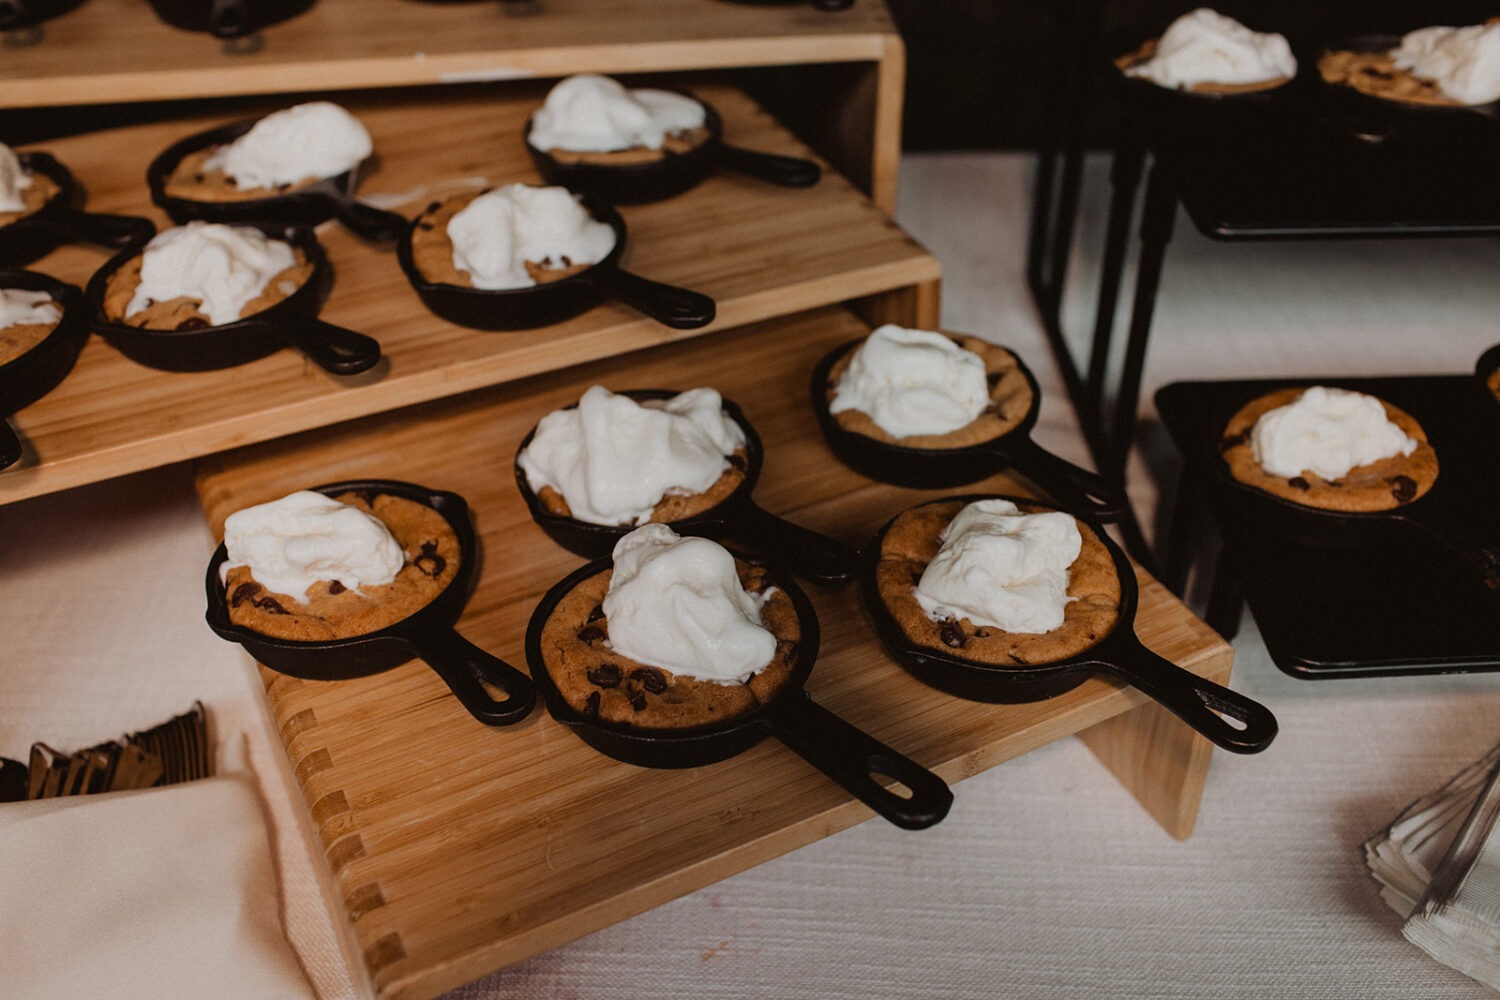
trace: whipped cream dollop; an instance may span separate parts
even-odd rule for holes
[[[854,409],[868,414],[880,428],[895,437],[947,433],[971,423],[990,402],[984,359],[939,333],[886,324],[875,329],[854,353],[838,381],[828,408],[833,413]]]
[[[31,186],[33,180],[21,165],[17,156],[8,146],[0,144],[0,212],[15,212],[24,210],[25,206],[22,192]]]
[[[47,292],[13,288],[0,288],[0,329],[12,326],[54,324],[62,317],[61,309]]]
[[[524,267],[527,261],[565,266],[598,263],[610,253],[616,241],[612,227],[593,218],[573,193],[562,187],[542,187],[516,183],[479,195],[449,221],[446,231],[453,245],[453,262],[456,268],[468,272],[475,288],[490,290],[533,287],[536,283]]]
[[[610,646],[620,653],[639,662],[668,669],[675,674],[726,684],[746,681],[769,664],[776,650],[776,637],[760,623],[760,608],[773,591],[757,596],[741,587],[731,553],[710,539],[679,536],[664,524],[647,524],[620,538],[613,550],[613,576],[601,606],[608,620]]]
[[[204,162],[208,168],[222,170],[245,188],[270,188],[316,178],[334,177],[349,171],[371,155],[374,148],[369,133],[353,115],[337,104],[321,101],[302,104],[265,116],[239,138],[215,150]]]
[[[184,297],[201,300],[200,309],[215,326],[239,319],[244,306],[261,295],[275,275],[297,263],[293,249],[288,243],[267,236],[256,228],[194,221],[165,230],[149,240],[142,253],[140,282],[126,309],[127,318],[154,302]],[[285,289],[289,295],[295,286]]]
[[[534,492],[548,485],[563,495],[574,518],[596,524],[643,524],[664,495],[701,493],[714,484],[728,467],[728,457],[746,443],[742,428],[724,412],[720,394],[712,388],[696,388],[667,399],[638,401],[595,384],[585,392],[576,407],[555,411],[543,417],[518,462]]]
[[[297,491],[278,500],[236,511],[226,519],[224,540],[228,557],[221,570],[221,579],[232,567],[247,566],[256,582],[274,592],[308,603],[306,591],[316,581],[337,581],[349,590],[392,583],[405,561],[402,548],[382,521],[365,511],[314,491]]]
[[[1176,19],[1162,35],[1151,58],[1128,68],[1127,75],[1144,78],[1165,87],[1180,88],[1203,83],[1248,84],[1295,76],[1297,64],[1287,39],[1281,34],[1255,32],[1233,19],[1206,8],[1198,8]]]
[[[1068,601],[1069,568],[1081,551],[1082,538],[1074,517],[1061,511],[1025,514],[1011,501],[989,498],[966,505],[945,529],[940,550],[928,565],[914,591],[918,603],[932,620],[968,618],[975,625],[996,627],[1008,632],[1044,633],[1061,626]]]
[[[577,152],[608,152],[640,147],[660,149],[668,133],[702,127],[706,118],[703,104],[680,93],[653,89],[629,89],[609,77],[584,73],[561,81],[549,93],[542,106],[533,116],[528,143],[538,150],[562,149]]]
[[[1500,100],[1500,23],[1460,27],[1436,26],[1415,30],[1402,37],[1401,45],[1390,53],[1396,66],[1410,71],[1415,76],[1435,82],[1447,96],[1463,104],[1482,104]]]
[[[1250,442],[1255,459],[1268,474],[1291,478],[1309,470],[1325,480],[1338,480],[1353,468],[1398,455],[1410,455],[1419,444],[1388,419],[1380,399],[1365,394],[1330,387],[1312,386],[1291,403],[1264,413],[1252,428]]]

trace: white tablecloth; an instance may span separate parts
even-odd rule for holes
[[[1483,674],[1306,683],[1277,671],[1249,623],[1237,640],[1233,686],[1270,706],[1282,731],[1267,753],[1247,758],[1216,751],[1196,831],[1185,843],[1168,838],[1077,741],[1065,740],[956,785],[953,813],[935,829],[911,834],[874,820],[453,992],[455,997],[1179,997],[1483,997],[1488,991],[1407,944],[1364,868],[1359,845],[1408,803],[1500,740],[1500,677]],[[0,754],[23,758],[32,739],[72,749],[151,725],[203,699],[222,737],[247,733],[267,797],[291,938],[323,998],[358,995],[321,898],[279,749],[265,725],[258,683],[237,649],[216,639],[202,623],[201,573],[212,544],[181,466],[0,508],[0,607],[5,620],[0,673]],[[1212,245],[1182,221],[1167,260],[1145,391],[1174,379],[1255,375],[1457,373],[1500,338],[1500,250],[1489,240],[1242,246]],[[901,221],[945,262],[944,326],[992,337],[1020,351],[1045,383],[1039,441],[1080,462],[1086,458],[1023,284],[1029,158],[1005,153],[909,156],[903,170]],[[1103,165],[1092,163],[1066,317],[1079,337],[1092,326],[1093,272],[1105,198]],[[1175,470],[1166,436],[1148,422],[1130,485],[1147,523]]]

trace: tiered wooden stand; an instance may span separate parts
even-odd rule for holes
[[[306,15],[266,30],[261,53],[229,57],[212,38],[167,29],[140,0],[93,0],[49,25],[44,43],[0,62],[0,108],[278,93],[255,112],[287,105],[293,91],[336,97],[370,126],[380,158],[360,194],[407,214],[458,185],[536,180],[518,134],[550,80],[571,72],[664,73],[716,105],[735,145],[818,158],[834,168],[815,189],[789,191],[725,173],[671,202],[627,208],[628,270],[713,296],[719,319],[705,331],[673,332],[616,303],[543,331],[491,334],[457,328],[425,311],[388,251],[364,245],[335,225],[320,230],[337,275],[322,318],[375,336],[387,359],[376,371],[342,383],[288,351],[226,372],[170,374],[139,367],[96,338],[54,394],[12,418],[29,450],[22,465],[0,474],[0,505],[182,459],[198,459],[198,490],[215,531],[235,508],[356,474],[403,479],[458,492],[470,501],[483,550],[482,572],[458,630],[520,667],[524,626],[539,594],[578,563],[531,524],[511,477],[515,446],[537,419],[597,382],[616,388],[715,386],[740,403],[764,440],[767,459],[756,502],[775,513],[860,545],[894,512],[933,493],[882,486],[841,468],[820,442],[808,403],[808,372],[821,353],[883,321],[936,325],[940,265],[892,223],[904,70],[901,42],[880,4],[862,0],[844,14],[697,0],[543,0],[541,17],[505,18],[498,3],[427,4],[401,0],[322,0]],[[301,682],[265,671],[268,703],[332,874],[334,912],[343,915],[369,980],[380,997],[426,998],[864,820],[870,812],[774,740],[713,767],[659,773],[600,757],[540,711],[519,726],[496,730],[477,724],[420,663],[374,677],[335,683]],[[919,685],[879,651],[854,589],[811,590],[825,639],[808,688],[814,699],[954,782],[1067,734],[1077,733],[1170,833],[1191,832],[1210,756],[1209,744],[1134,690],[1096,679],[1054,700],[1015,707],[966,703]],[[142,178],[149,159],[176,138],[236,115],[187,116],[179,120],[121,128],[44,144],[79,177],[94,211],[152,215]],[[1225,683],[1233,653],[1154,581],[1144,578],[1137,627],[1145,643],[1189,669]],[[32,266],[80,285],[107,257],[99,248],[64,247]],[[1022,491],[1028,484],[1001,475],[975,488]]]

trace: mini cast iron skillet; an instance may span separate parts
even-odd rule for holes
[[[35,272],[20,270],[0,269],[0,288],[47,292],[61,309],[62,315],[54,329],[39,343],[28,351],[0,367],[0,415],[9,415],[39,399],[54,388],[71,370],[89,334],[89,312],[81,291],[76,287]],[[0,470],[9,467],[20,459],[23,451],[21,443],[8,422],[0,418]]]
[[[581,203],[595,219],[611,226],[615,234],[615,245],[605,258],[577,274],[528,288],[488,290],[428,281],[419,271],[412,256],[412,236],[423,223],[423,214],[414,219],[397,247],[398,262],[426,306],[436,314],[459,325],[486,330],[522,330],[548,326],[579,315],[607,299],[618,299],[673,329],[696,329],[713,322],[716,309],[714,300],[702,294],[645,279],[625,271],[620,264],[626,245],[625,221],[612,206],[587,194],[578,196]]]
[[[722,407],[745,435],[746,465],[742,482],[726,499],[703,513],[668,523],[671,528],[681,534],[720,539],[731,535],[767,554],[771,560],[822,586],[845,583],[857,572],[858,552],[833,539],[779,518],[756,505],[751,496],[762,467],[764,455],[760,439],[737,403],[723,398]],[[600,525],[550,512],[533,491],[519,462],[520,455],[530,444],[535,433],[534,427],[520,443],[514,468],[517,485],[533,518],[555,542],[572,552],[591,558],[610,554],[618,540],[633,529],[634,525]],[[633,390],[623,394],[637,400],[670,398],[678,393],[672,390]]]
[[[164,209],[177,224],[196,219],[228,223],[251,222],[273,222],[313,226],[333,217],[363,239],[378,242],[394,241],[406,230],[406,217],[375,208],[356,200],[354,190],[358,182],[358,168],[277,195],[254,199],[219,202],[175,197],[166,193],[167,182],[183,159],[194,152],[229,143],[248,132],[260,119],[248,119],[207,130],[177,141],[158,155],[147,168],[147,180],[153,203]]]
[[[312,275],[297,291],[264,311],[226,323],[190,330],[152,330],[107,320],[102,306],[108,279],[115,271],[143,251],[144,244],[131,245],[111,258],[90,280],[85,291],[94,311],[94,329],[125,355],[146,366],[173,371],[201,371],[231,367],[263,357],[290,345],[332,375],[355,375],[371,368],[380,360],[380,345],[368,336],[318,320],[316,314],[332,280],[332,267],[311,229],[258,224],[260,231],[300,248],[313,264]]]
[[[942,449],[910,447],[882,441],[843,429],[830,412],[826,395],[830,372],[840,359],[863,343],[863,337],[836,348],[817,363],[811,377],[812,405],[827,445],[841,461],[860,473],[878,481],[915,488],[945,488],[972,483],[1007,468],[1017,470],[1067,506],[1086,512],[1089,516],[1109,522],[1119,518],[1129,507],[1123,490],[1096,474],[1070,463],[1037,445],[1028,435],[1038,419],[1040,388],[1032,372],[1017,358],[1017,365],[1032,389],[1033,406],[1017,427],[994,439],[967,447]]]
[[[1252,519],[1270,530],[1307,545],[1328,548],[1360,547],[1378,542],[1384,533],[1394,530],[1414,532],[1477,572],[1487,588],[1500,589],[1500,537],[1484,535],[1480,526],[1489,511],[1489,523],[1495,524],[1493,500],[1477,501],[1454,485],[1452,472],[1444,472],[1442,447],[1434,443],[1439,459],[1439,474],[1426,494],[1402,506],[1382,511],[1341,512],[1296,503],[1234,479],[1218,448],[1214,448],[1216,474],[1236,515]],[[1223,422],[1217,424],[1217,433],[1222,434]]]
[[[24,170],[48,177],[58,186],[58,192],[38,210],[0,227],[0,265],[21,265],[37,259],[63,243],[86,242],[117,248],[148,239],[155,233],[155,226],[148,218],[85,212],[71,206],[81,198],[81,190],[66,167],[50,155],[42,152],[21,152],[16,155]]]
[[[205,32],[222,39],[236,39],[299,14],[311,7],[316,0],[149,0],[159,18],[167,24],[189,31]]]
[[[231,623],[220,569],[228,555],[222,542],[211,558],[205,577],[208,625],[222,638],[239,643],[259,662],[278,672],[310,680],[341,680],[377,674],[418,656],[439,675],[473,717],[488,725],[506,725],[522,721],[534,707],[536,691],[528,676],[464,639],[453,627],[469,595],[480,553],[464,499],[456,494],[390,480],[353,480],[313,488],[329,497],[348,492],[394,495],[432,507],[442,515],[456,533],[463,560],[453,579],[437,597],[404,619],[372,632],[344,639],[309,641],[280,639]],[[498,701],[487,692],[486,685],[503,689],[506,697]]]
[[[1272,88],[1240,92],[1206,92],[1162,86],[1148,79],[1131,76],[1115,61],[1107,68],[1110,87],[1129,117],[1148,126],[1154,131],[1177,133],[1225,132],[1241,129],[1247,125],[1270,121],[1265,116],[1277,112],[1300,91],[1300,81],[1294,78]]]
[[[551,588],[534,611],[527,629],[526,653],[531,672],[553,719],[571,728],[586,743],[610,757],[643,767],[688,768],[724,760],[772,735],[886,819],[905,829],[922,829],[938,823],[951,807],[952,793],[942,779],[812,701],[804,687],[816,659],[820,636],[817,618],[805,594],[788,578],[774,581],[794,602],[802,633],[792,674],[776,695],[753,710],[709,725],[679,729],[640,729],[591,717],[575,711],[561,696],[546,667],[541,644],[542,628],[563,597],[584,580],[612,567],[607,555],[584,565]],[[906,798],[882,786],[873,776],[883,775],[900,781],[912,794]]]
[[[533,123],[529,118],[524,131],[525,146],[538,170],[547,183],[564,186],[576,192],[588,192],[612,204],[637,204],[661,200],[681,193],[699,184],[716,168],[727,169],[783,186],[797,188],[815,185],[821,176],[819,164],[808,160],[735,147],[723,141],[723,121],[714,108],[690,94],[683,94],[703,106],[708,137],[699,146],[682,153],[667,153],[663,158],[648,162],[614,165],[595,163],[571,163],[558,160],[550,152],[537,149],[528,142]]]
[[[1500,101],[1476,105],[1441,105],[1420,103],[1366,94],[1344,84],[1330,84],[1323,80],[1316,65],[1323,54],[1333,51],[1386,52],[1399,47],[1403,36],[1395,34],[1368,34],[1341,39],[1330,43],[1311,62],[1309,68],[1318,85],[1325,109],[1339,122],[1346,123],[1355,134],[1372,141],[1382,141],[1398,133],[1415,133],[1414,138],[1419,138],[1421,130],[1459,116],[1477,115],[1492,119],[1500,119]]]
[[[1111,632],[1085,651],[1057,662],[1010,666],[992,665],[919,646],[909,640],[881,601],[876,584],[876,569],[885,535],[893,522],[888,522],[870,545],[861,581],[864,600],[885,649],[899,664],[928,685],[966,699],[989,702],[1016,703],[1045,699],[1069,691],[1095,673],[1120,679],[1142,691],[1221,748],[1238,753],[1256,753],[1268,747],[1279,729],[1273,714],[1257,702],[1187,671],[1146,648],[1136,636],[1133,625],[1139,597],[1136,574],[1122,551],[1094,521],[1065,510],[1093,528],[1114,560],[1121,591],[1119,618]],[[1021,505],[1046,506],[1028,498],[990,495],[970,495],[941,498],[922,505],[1006,498]],[[1220,715],[1242,723],[1237,727]]]

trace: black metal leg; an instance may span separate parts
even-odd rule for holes
[[[1136,284],[1122,370],[1115,402],[1114,415],[1107,437],[1108,455],[1105,474],[1113,474],[1123,479],[1136,425],[1145,355],[1165,251],[1171,236],[1177,204],[1176,187],[1166,166],[1158,159],[1152,165],[1147,183],[1141,227],[1141,246]]]
[[[1135,200],[1146,158],[1146,147],[1132,129],[1126,126],[1117,142],[1112,160],[1111,175],[1112,193],[1102,260],[1094,328],[1084,398],[1089,411],[1088,420],[1103,421],[1104,387]]]

